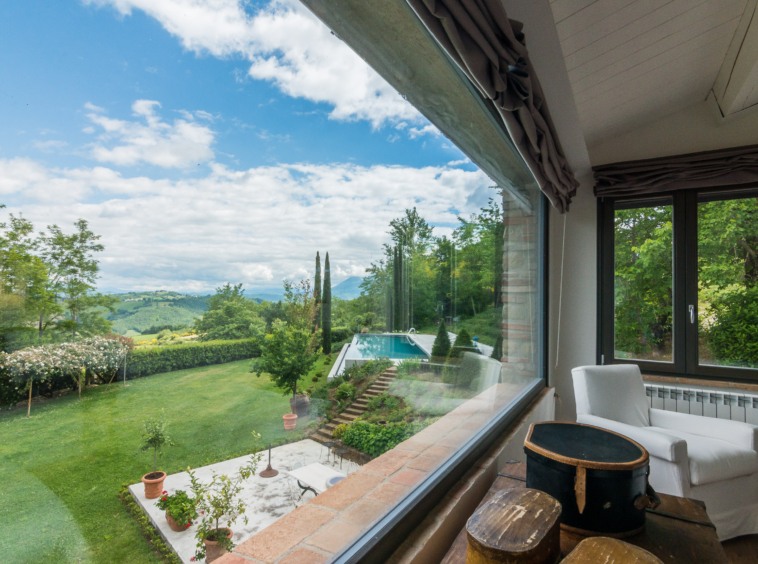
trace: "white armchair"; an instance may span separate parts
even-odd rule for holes
[[[631,438],[645,447],[650,455],[650,483],[659,492],[703,501],[722,541],[738,536],[758,533],[758,427],[741,422],[698,416],[650,408],[639,369],[636,365],[626,365],[586,366],[575,368],[572,372],[577,411],[577,422],[605,428]]]

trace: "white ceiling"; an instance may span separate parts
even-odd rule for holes
[[[739,111],[758,101],[758,77],[752,69],[758,68],[758,54],[752,47],[748,56],[743,44],[756,7],[756,0],[551,0],[551,7],[586,143],[590,147],[700,102],[704,102],[713,88],[719,103],[724,92],[735,92],[723,114]],[[742,82],[738,85],[725,86],[735,74],[736,61],[748,70],[738,72]],[[725,82],[721,90],[714,88],[718,77]]]

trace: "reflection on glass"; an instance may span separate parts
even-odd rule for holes
[[[614,321],[614,346],[616,358],[673,362],[672,342],[673,330],[672,308],[673,304],[673,205],[667,205],[616,210],[614,222],[615,250]]]
[[[758,197],[721,201],[699,202],[698,210],[698,364],[758,368]]]

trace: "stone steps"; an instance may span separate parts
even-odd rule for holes
[[[335,428],[341,424],[349,424],[367,411],[368,401],[372,398],[387,392],[389,388],[389,384],[397,373],[397,369],[393,367],[387,370],[359,397],[354,400],[347,409],[340,413],[338,417],[326,424],[315,433],[309,437],[318,442],[322,443],[334,440],[332,433]]]

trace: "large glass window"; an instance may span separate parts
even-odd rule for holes
[[[604,199],[601,203],[601,362],[637,362],[643,371],[738,379],[758,379],[758,198],[755,190],[746,189],[737,191],[685,191],[652,199]]]

